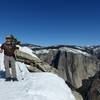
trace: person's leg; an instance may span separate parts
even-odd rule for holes
[[[5,72],[6,78],[10,78],[11,77],[10,73],[9,64],[9,57],[5,55],[4,56],[4,60]]]
[[[11,69],[13,78],[17,78],[16,73],[15,60],[15,58],[14,57],[10,57]]]

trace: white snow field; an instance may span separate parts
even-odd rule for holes
[[[28,72],[28,71],[25,64],[18,62],[16,62],[16,64],[17,76],[19,81],[17,82],[9,81],[11,82],[5,82],[4,75],[3,77],[4,73],[5,69],[4,70],[3,58],[3,54],[4,53],[0,54],[0,100],[75,100],[74,96],[73,96],[69,87],[65,84],[64,80],[60,78],[56,75],[51,73],[44,72],[38,73],[40,72],[36,73],[32,73]],[[21,50],[23,49],[21,48],[20,48]],[[25,48],[24,51],[25,53]]]

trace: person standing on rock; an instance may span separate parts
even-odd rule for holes
[[[14,54],[17,48],[15,43],[13,41],[13,36],[11,35],[7,35],[6,38],[6,42],[1,45],[0,52],[1,54],[4,50],[4,59],[5,73],[6,76],[5,81],[9,81],[13,80],[14,81],[18,81],[16,73],[15,62],[15,54]],[[13,73],[10,73],[10,66],[11,68],[11,72]]]

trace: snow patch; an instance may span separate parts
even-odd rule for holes
[[[49,53],[49,50],[43,49],[45,50],[41,50],[33,51],[33,53],[38,54],[45,54]]]
[[[19,46],[19,50],[29,54],[37,58],[38,58],[34,53],[33,55],[33,51],[29,48],[27,47],[23,47]]]
[[[72,52],[78,54],[82,54],[86,56],[90,56],[91,55],[87,53],[80,50],[75,49],[66,47],[61,47],[63,48],[58,49],[62,51]]]

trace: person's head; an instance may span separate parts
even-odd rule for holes
[[[6,39],[6,43],[8,44],[12,43],[13,37],[12,35],[7,35],[5,39]]]

